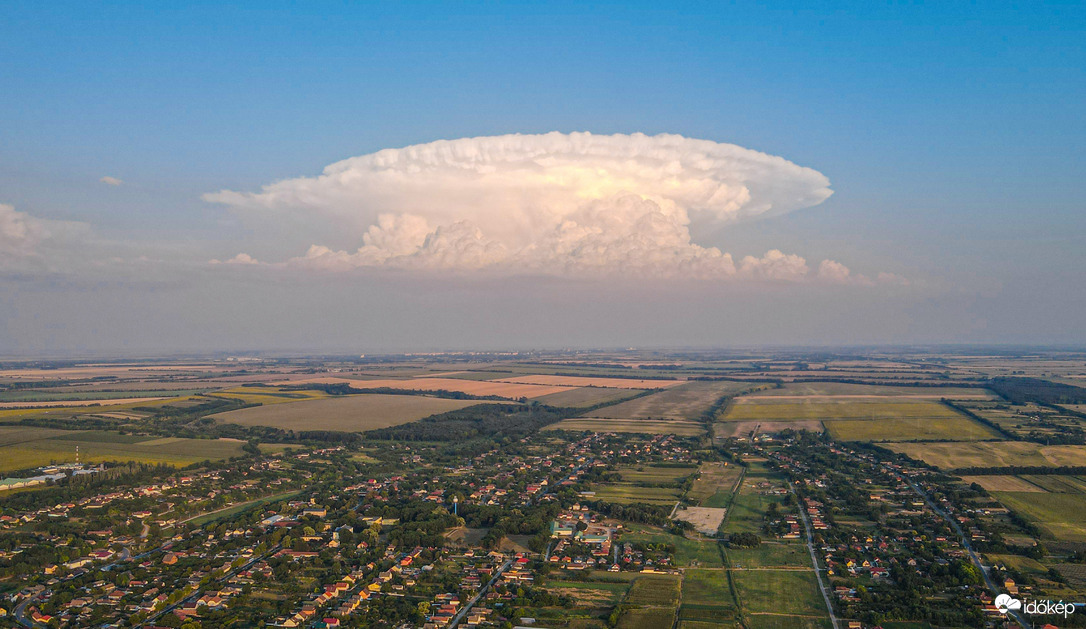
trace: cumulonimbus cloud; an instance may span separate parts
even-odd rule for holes
[[[583,274],[783,280],[854,281],[846,266],[827,260],[813,273],[803,258],[773,250],[760,257],[747,256],[737,261],[728,253],[692,241],[691,222],[719,227],[741,220],[776,215],[819,204],[832,194],[826,176],[778,157],[736,146],[674,135],[607,135],[551,133],[469,138],[385,150],[333,163],[318,176],[276,181],[254,193],[222,191],[205,195],[204,200],[228,205],[243,214],[291,224],[321,222],[359,245],[353,251],[314,243],[305,253],[276,264],[330,270],[387,267],[427,270],[488,270],[505,273]]]
[[[44,219],[16,210],[13,205],[0,203],[0,271],[55,270],[60,262],[69,256],[71,245],[77,242],[89,232],[87,225],[78,222]]]

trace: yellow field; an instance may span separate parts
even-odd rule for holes
[[[889,444],[885,447],[941,468],[1025,466],[1046,466],[1057,467],[1082,465],[1086,457],[1086,446],[1068,445],[1043,446],[1028,442],[1005,441],[1001,442],[925,443],[901,443]]]
[[[206,394],[212,397],[238,399],[248,403],[253,403],[265,405],[294,402],[329,397],[325,392],[317,390],[284,391],[277,387],[258,387],[246,386],[221,390]]]
[[[579,418],[565,420],[549,426],[544,430],[559,430],[605,432],[625,433],[670,434],[684,436],[694,436],[704,434],[705,430],[704,425],[696,422],[682,421],[626,420],[614,419],[587,418]]]
[[[682,384],[686,380],[667,380],[633,379],[610,377],[539,375],[525,375],[495,380],[494,382],[518,383],[523,384],[576,387],[585,387],[589,386],[613,388],[640,389],[656,389],[665,388]]]
[[[869,421],[862,420],[824,421],[825,429],[836,439],[846,441],[892,441],[939,440],[970,441],[998,439],[1002,436],[994,430],[980,423],[966,417],[952,417],[944,419],[914,419],[892,418]]]
[[[184,397],[164,398],[138,402],[129,401],[121,404],[114,403],[104,404],[100,406],[78,406],[68,402],[63,406],[33,409],[19,408],[0,408],[0,420],[19,420],[29,418],[65,418],[80,415],[101,415],[105,413],[129,411],[137,407],[151,407],[182,403],[194,399],[194,395]]]
[[[381,428],[403,424],[436,414],[480,404],[480,401],[438,398],[420,395],[390,395],[365,394],[330,397],[288,404],[278,404],[240,409],[212,415],[218,422],[239,424],[246,426],[267,426],[289,430],[328,430],[352,432]]]

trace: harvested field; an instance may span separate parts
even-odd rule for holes
[[[480,404],[477,400],[458,400],[416,395],[392,395],[365,394],[359,395],[341,396],[291,403],[244,408],[210,416],[222,423],[232,423],[247,426],[267,426],[289,430],[328,430],[352,432],[383,428],[411,422],[436,414]]]
[[[684,384],[685,380],[664,380],[582,376],[540,375],[524,375],[495,380],[491,382],[570,387],[599,387],[629,389],[660,389]]]
[[[697,531],[705,535],[715,535],[724,519],[726,513],[726,509],[720,508],[698,507],[683,507],[674,512],[672,519],[691,523]]]
[[[0,402],[0,409],[28,409],[41,408],[64,407],[108,406],[122,404],[132,404],[167,399],[163,397],[141,397],[139,398],[122,398],[87,400],[49,401],[35,402]]]
[[[614,402],[629,398],[643,392],[636,389],[618,389],[594,387],[583,387],[561,392],[548,394],[535,399],[541,403],[558,407],[581,408],[605,403]]]
[[[889,418],[870,421],[852,420],[823,422],[827,431],[836,439],[844,441],[878,441],[882,442],[938,440],[967,441],[999,439],[1001,435],[993,429],[967,417],[953,417],[942,419],[915,419]]]
[[[576,418],[562,421],[544,428],[548,430],[560,430],[625,433],[662,434],[672,434],[682,436],[697,436],[705,433],[705,425],[696,422],[682,421],[625,420],[611,419],[586,418]]]
[[[453,391],[478,396],[496,396],[512,399],[528,398],[532,399],[573,389],[580,385],[556,386],[461,379],[424,377],[405,379],[381,379],[351,380],[343,378],[323,377],[275,383],[274,385],[304,384],[311,383],[334,384],[346,383],[355,388],[361,389],[372,388],[386,388],[410,391]]]
[[[1044,466],[1056,467],[1081,465],[1086,458],[1086,446],[1067,445],[1044,446],[1028,442],[1007,441],[1003,442],[916,443],[896,443],[885,446],[895,451],[944,469],[972,467]]]
[[[1017,476],[1005,475],[1000,475],[992,476],[963,476],[962,480],[967,483],[977,483],[986,490],[990,492],[1044,492],[1044,489],[1025,480]]]
[[[584,416],[591,417],[623,419],[699,419],[723,396],[747,389],[752,385],[746,383],[722,381],[690,381],[677,386],[673,386],[654,394],[592,411]]]

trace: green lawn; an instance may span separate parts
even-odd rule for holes
[[[766,570],[733,570],[731,574],[738,593],[740,605],[743,612],[755,615],[761,613],[824,617],[828,616],[825,604],[818,589],[815,573],[811,571],[781,570]]]
[[[773,567],[785,567],[812,568],[810,555],[805,544],[801,543],[786,543],[766,542],[754,549],[729,548],[725,550],[730,568],[738,565],[744,568]]]

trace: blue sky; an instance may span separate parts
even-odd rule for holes
[[[517,133],[670,133],[736,145],[782,157],[828,176],[835,194],[821,205],[694,236],[739,256],[780,249],[814,261],[829,257],[870,275],[884,271],[910,279],[915,294],[883,299],[903,319],[885,329],[870,326],[857,341],[964,340],[1086,341],[1079,318],[1064,311],[1084,305],[1086,171],[1086,6],[1082,3],[608,3],[590,7],[558,3],[184,3],[4,2],[0,18],[0,202],[37,218],[87,223],[100,240],[137,249],[156,245],[186,264],[252,249],[267,254],[278,251],[244,215],[200,198],[221,189],[253,191],[271,182],[310,175],[341,159],[435,140]],[[34,302],[61,304],[75,279],[27,279],[21,271],[19,316],[7,319],[9,335],[36,335]],[[798,338],[790,324],[710,339],[725,344],[744,339],[847,343],[851,337],[825,312]],[[620,345],[683,340],[653,336],[635,315]],[[103,330],[89,348],[123,341],[124,330]],[[927,338],[931,321],[947,320],[949,338]],[[272,347],[281,325],[244,343]],[[140,302],[140,289],[132,284],[113,299]],[[1038,314],[1044,311],[1043,335],[1024,332]],[[844,296],[874,309],[878,295]],[[778,308],[776,301],[752,299],[752,308]],[[449,296],[450,306],[468,308],[464,294]],[[99,183],[103,175],[122,179],[121,187]],[[408,299],[391,297],[401,310],[413,307]],[[535,342],[561,344],[559,332]],[[12,352],[35,345],[8,340]],[[516,326],[502,342],[517,343]]]

